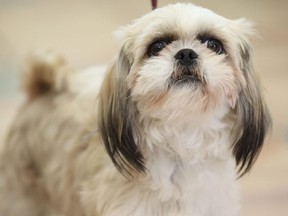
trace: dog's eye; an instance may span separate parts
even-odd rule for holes
[[[213,38],[209,38],[201,42],[204,43],[205,43],[207,47],[208,48],[213,51],[217,54],[219,54],[219,55],[224,53],[224,49],[222,43],[218,40]]]
[[[162,49],[168,44],[164,41],[158,40],[160,41],[156,41],[151,44],[148,49],[147,53],[149,57],[153,56],[157,56]]]

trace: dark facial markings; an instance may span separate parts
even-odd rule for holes
[[[148,48],[147,53],[148,57],[157,56],[158,56],[160,51],[166,47],[166,46],[172,42],[173,41],[169,38],[162,38],[154,40]]]
[[[214,52],[219,55],[224,54],[225,52],[224,46],[223,45],[221,41],[212,36],[198,36],[198,38],[202,44],[206,44],[206,47]]]
[[[226,52],[224,48],[223,44],[220,39],[217,39],[216,37],[209,34],[200,34],[197,38],[201,43],[206,45],[206,47],[218,55],[225,54]],[[165,37],[161,38],[158,38],[153,40],[151,44],[149,45],[147,50],[146,52],[148,57],[158,56],[161,51],[168,45],[174,41],[176,39],[173,37]]]

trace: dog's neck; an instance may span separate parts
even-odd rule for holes
[[[200,183],[204,185],[207,184],[209,189],[213,184],[213,181],[218,182],[223,179],[233,182],[235,175],[235,166],[230,146],[231,137],[229,135],[232,127],[230,121],[221,119],[217,120],[213,119],[207,126],[203,127],[203,125],[199,126],[193,124],[174,127],[170,124],[164,124],[158,121],[151,121],[143,123],[144,137],[142,147],[145,153],[145,163],[147,170],[145,177],[145,181],[150,182],[146,185],[151,185],[152,189],[158,191],[159,195],[163,200],[172,199],[178,199],[193,189],[190,187],[197,187]],[[209,176],[214,177],[209,179]]]

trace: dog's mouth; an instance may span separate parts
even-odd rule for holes
[[[172,74],[170,78],[170,83],[173,85],[179,86],[186,85],[198,85],[204,82],[203,76],[202,78],[198,69],[194,68],[180,68],[182,69],[175,70]]]
[[[198,77],[191,75],[186,75],[179,77],[175,78],[171,78],[173,79],[171,80],[173,84],[177,85],[192,84],[197,84],[201,83],[201,81]]]

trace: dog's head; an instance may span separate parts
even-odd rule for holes
[[[137,144],[142,138],[139,132],[140,122],[148,119],[158,121],[164,121],[168,124],[174,124],[194,122],[204,124],[214,117],[221,118],[228,115],[233,116],[234,124],[231,136],[233,140],[231,147],[240,170],[244,174],[251,168],[261,148],[269,123],[269,115],[262,97],[260,86],[252,68],[252,49],[248,38],[253,34],[252,24],[242,19],[238,20],[230,20],[216,14],[209,10],[189,4],[174,4],[154,11],[135,21],[130,25],[122,29],[118,34],[123,44],[122,48],[115,63],[107,74],[100,94],[99,125],[103,141],[110,156],[117,168],[121,171],[128,171],[132,169],[143,172],[145,168],[143,155]]]

